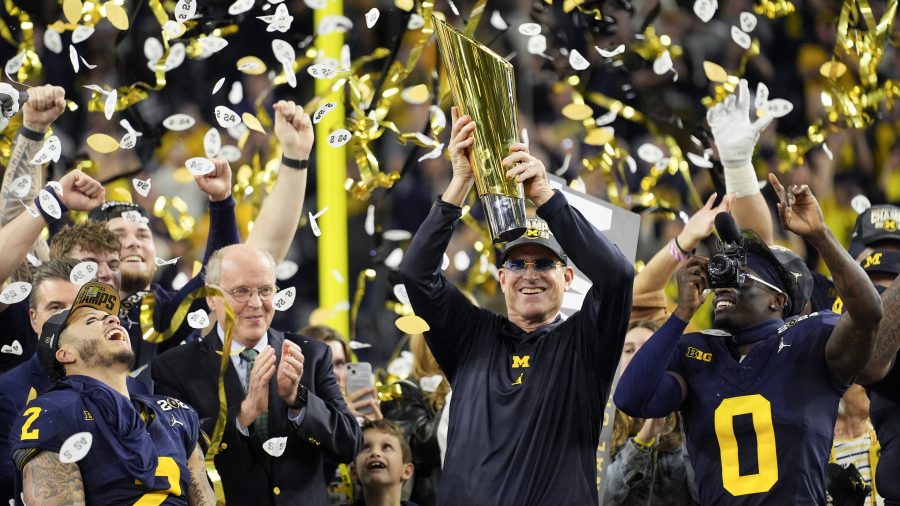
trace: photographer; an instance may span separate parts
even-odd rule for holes
[[[615,405],[631,416],[656,419],[680,408],[685,421],[688,445],[702,504],[824,504],[824,466],[828,459],[839,399],[870,356],[882,310],[879,297],[861,268],[846,254],[825,225],[818,203],[806,185],[785,190],[772,174],[769,179],[780,198],[779,210],[783,227],[803,237],[819,251],[834,276],[836,290],[844,302],[845,314],[816,313],[784,323],[784,319],[799,314],[806,302],[797,278],[786,266],[780,249],[771,250],[754,233],[718,230],[726,241],[723,250],[709,261],[695,256],[678,273],[678,306],[673,315],[639,351],[623,375],[615,395]],[[703,301],[706,289],[714,290],[714,329],[681,336],[688,322]]]

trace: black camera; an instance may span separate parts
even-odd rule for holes
[[[743,235],[738,231],[736,224],[730,214],[722,212],[718,214],[715,219],[716,230],[719,236],[717,252],[708,259],[707,270],[709,281],[709,288],[735,288],[740,285],[742,268],[746,263],[746,252]]]

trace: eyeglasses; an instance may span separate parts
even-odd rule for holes
[[[763,280],[758,277],[746,272],[741,272],[739,280],[741,285],[747,284],[747,279],[757,282],[779,293],[785,294],[782,290],[775,286]]]
[[[535,272],[546,272],[564,264],[558,260],[546,259],[537,259],[533,261],[517,260],[506,260],[503,264],[503,268],[515,273],[521,273],[526,271],[527,267],[531,266]]]
[[[267,285],[259,288],[239,287],[230,290],[226,290],[220,287],[224,293],[229,294],[235,301],[243,303],[248,301],[255,292],[263,302],[271,299],[278,290],[278,287],[273,285]]]

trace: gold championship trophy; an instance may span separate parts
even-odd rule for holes
[[[488,48],[434,17],[434,24],[439,44],[440,52],[455,104],[459,108],[461,115],[469,114],[477,125],[473,150],[476,187],[485,211],[494,242],[506,242],[519,238],[526,230],[524,193],[522,184],[506,178],[502,160],[509,154],[508,147],[518,140],[516,97],[512,65]]]

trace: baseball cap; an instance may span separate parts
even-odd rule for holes
[[[867,247],[876,242],[884,240],[894,240],[900,242],[900,207],[889,205],[876,205],[870,207],[858,216],[851,238],[849,251],[852,257],[856,258]]]
[[[55,354],[59,347],[59,342],[61,334],[68,324],[69,317],[79,308],[88,307],[113,315],[119,315],[120,297],[115,288],[110,285],[96,281],[92,281],[82,285],[70,309],[60,311],[53,315],[44,323],[38,342],[37,351],[40,363],[45,372],[54,380],[59,379],[65,376],[63,365],[56,361]]]
[[[107,201],[100,206],[90,211],[88,215],[89,219],[96,221],[103,222],[116,218],[121,218],[133,221],[141,221],[145,223],[150,219],[147,210],[142,206],[131,202],[121,201]]]
[[[555,254],[562,262],[567,262],[567,258],[561,246],[557,241],[550,230],[546,222],[542,218],[526,218],[526,231],[518,238],[505,244],[502,250],[500,261],[501,263],[505,261],[511,251],[521,246],[530,244],[542,246]]]
[[[777,245],[769,246],[754,232],[744,228],[741,232],[744,238],[744,244],[748,253],[757,255],[771,265],[777,274],[788,300],[785,312],[786,317],[798,315],[806,305],[809,300],[813,290],[814,281],[811,273],[800,256],[789,249]]]

